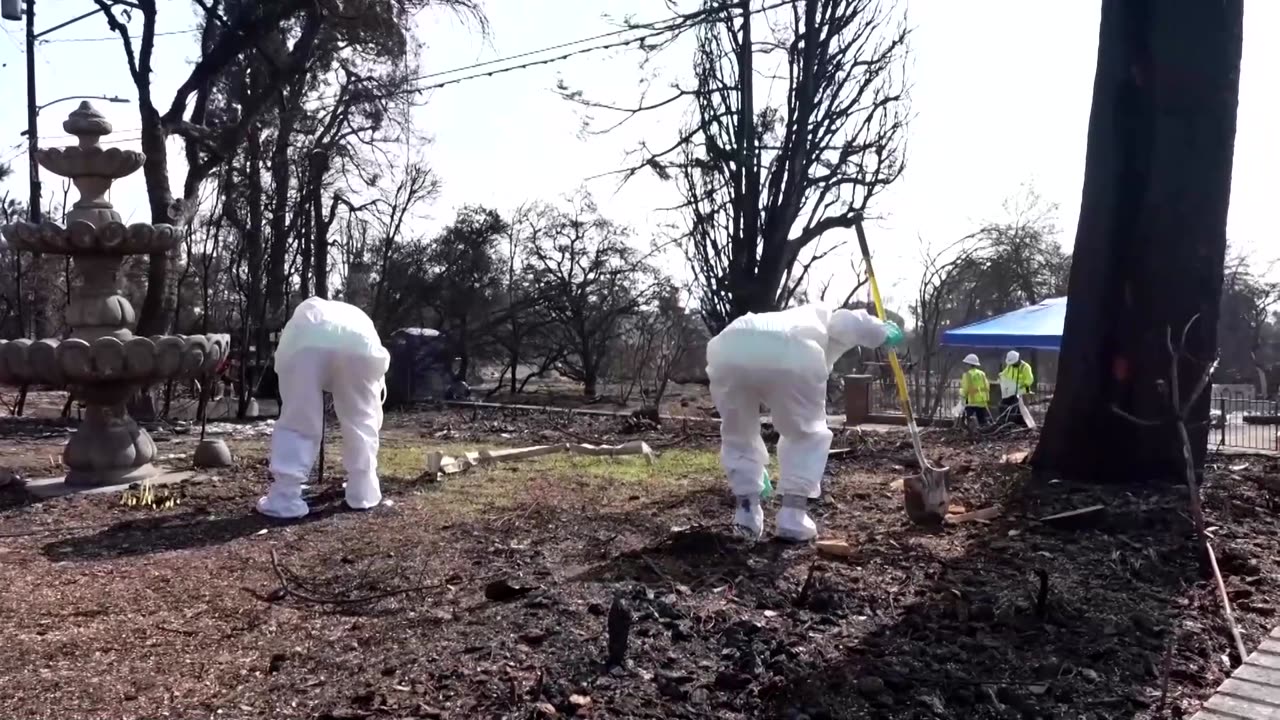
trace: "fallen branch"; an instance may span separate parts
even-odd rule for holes
[[[1168,696],[1169,682],[1171,674],[1173,652],[1176,644],[1176,633],[1171,635],[1167,642],[1162,666],[1161,691],[1159,704],[1156,717],[1165,717],[1165,712]]]
[[[361,604],[408,594],[443,588],[456,583],[446,581],[397,589],[373,594],[348,598],[322,598],[307,592],[290,583],[285,569],[279,560],[277,552],[273,547],[271,551],[271,562],[274,573],[281,586],[264,597],[267,602],[275,602],[288,597],[313,604],[326,605],[344,605]]]
[[[1180,390],[1179,364],[1184,354],[1187,335],[1199,316],[1191,317],[1183,330],[1179,347],[1174,345],[1170,328],[1166,328],[1166,344],[1170,359],[1169,396],[1172,413],[1171,421],[1177,432],[1184,465],[1186,486],[1188,491],[1190,511],[1197,535],[1212,573],[1224,613],[1224,618],[1240,661],[1244,662],[1248,654],[1235,620],[1231,605],[1212,545],[1204,517],[1192,447],[1188,432],[1188,418],[1195,404],[1210,384],[1212,376],[1218,365],[1217,359],[1207,364],[1188,398],[1183,403]],[[1147,427],[1168,425],[1169,421],[1141,419],[1112,405],[1111,410],[1119,416],[1138,425]]]
[[[461,473],[482,464],[529,459],[563,453],[600,457],[643,456],[649,464],[653,464],[655,457],[649,445],[642,441],[634,440],[621,445],[609,446],[599,446],[588,444],[558,444],[509,449],[468,451],[456,458],[446,455],[440,451],[429,451],[426,457],[426,469],[419,479],[426,481],[438,480],[441,475]]]
[[[1047,616],[1048,606],[1047,604],[1049,592],[1049,576],[1047,571],[1042,568],[1038,568],[1034,571],[1038,577],[1039,585],[1036,600],[1036,613],[1039,620],[1044,621]]]
[[[815,586],[815,574],[824,569],[818,562],[814,561],[810,565],[804,582],[798,594],[793,603],[796,607],[803,607],[807,605],[810,599]]]

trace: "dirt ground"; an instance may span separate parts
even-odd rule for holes
[[[1004,513],[993,521],[923,531],[907,523],[895,482],[908,475],[906,439],[893,434],[841,435],[835,444],[854,449],[830,463],[826,494],[814,511],[825,536],[850,542],[852,557],[821,557],[814,548],[766,542],[748,546],[727,533],[731,508],[716,462],[714,426],[691,424],[631,435],[619,420],[477,411],[388,416],[381,461],[392,506],[361,514],[342,510],[337,439],[329,443],[325,478],[314,485],[313,514],[300,523],[270,522],[250,510],[265,484],[264,435],[231,436],[241,464],[236,471],[179,486],[177,506],[163,510],[126,507],[116,495],[28,503],[11,487],[0,495],[0,717],[26,720],[97,718],[752,718],[1160,718],[1162,679],[1167,677],[1167,717],[1189,717],[1224,677],[1229,645],[1214,592],[1199,569],[1182,492],[1168,488],[1113,488],[1037,482],[1004,456],[1031,446],[1027,435],[977,443],[938,431],[927,438],[931,452],[957,470],[952,501],[974,509],[1000,505]],[[1280,500],[1268,490],[1276,459],[1222,457],[1204,489],[1222,568],[1250,648],[1275,624]],[[589,440],[616,441],[643,437],[660,452],[657,461],[560,456],[479,469],[434,483],[420,478],[424,451]],[[49,471],[66,433],[56,421],[0,421],[2,465],[25,476]],[[1036,519],[1097,503],[1108,511],[1083,528],[1055,528]],[[157,432],[164,456],[186,457],[191,434]],[[624,663],[609,665],[610,626],[630,628]]]

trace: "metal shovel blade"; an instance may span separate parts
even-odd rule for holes
[[[950,467],[933,467],[923,466],[920,475],[907,478],[903,485],[905,510],[910,520],[916,524],[927,525],[941,524],[946,516],[949,505],[949,487]]]

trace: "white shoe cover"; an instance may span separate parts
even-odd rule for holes
[[[353,510],[367,510],[380,506],[384,501],[378,480],[374,478],[354,485],[349,480],[343,484],[346,506]]]
[[[734,530],[740,535],[750,540],[758,540],[763,533],[764,513],[758,496],[735,496],[736,508],[734,518]]]
[[[279,519],[296,519],[304,517],[309,513],[309,508],[306,502],[300,497],[288,499],[276,494],[269,493],[258,500],[256,508],[260,514]]]
[[[779,512],[777,518],[777,536],[782,539],[795,542],[808,542],[814,540],[817,535],[816,525],[804,509],[789,507],[782,507]]]

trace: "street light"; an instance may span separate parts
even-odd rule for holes
[[[129,99],[116,96],[86,95],[74,95],[60,98],[37,106],[35,111],[38,113],[44,109],[52,105],[69,100],[101,100],[113,103],[118,103],[127,104],[131,102]]]
[[[112,103],[127,104],[131,102],[129,99],[116,96],[84,95],[74,95],[61,98],[36,106],[34,109],[36,116],[43,110],[55,104],[70,100],[101,100]],[[20,136],[26,137],[30,135],[33,129],[29,128],[20,132]]]

